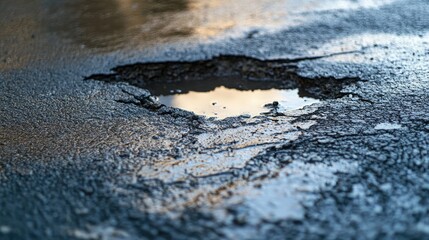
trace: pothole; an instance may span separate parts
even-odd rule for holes
[[[224,118],[246,114],[250,116],[254,116],[265,113],[271,113],[280,114],[285,111],[298,109],[325,99],[339,98],[344,95],[341,91],[345,85],[353,83],[358,79],[313,78],[315,79],[298,76],[296,63],[303,60],[310,60],[315,58],[306,58],[295,60],[262,60],[241,56],[220,56],[209,60],[186,62],[175,62],[141,63],[115,67],[112,74],[97,74],[86,78],[108,82],[127,82],[132,85],[149,90],[152,96],[155,96],[159,103],[167,106],[179,108],[210,117]]]

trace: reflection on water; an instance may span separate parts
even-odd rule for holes
[[[75,0],[73,1],[54,4],[50,5],[50,14],[56,21],[49,23],[50,30],[57,33],[66,38],[72,39],[83,46],[93,48],[112,50],[126,41],[135,40],[142,42],[163,38],[186,35],[190,35],[190,29],[186,26],[176,27],[179,25],[171,24],[177,21],[175,13],[186,11],[189,5],[187,0],[166,0],[162,1],[148,0],[93,0],[89,1],[85,0]]]
[[[59,58],[84,55],[96,52],[110,52],[118,50],[136,51],[165,43],[180,42],[198,42],[228,37],[243,37],[245,33],[249,33],[248,37],[293,26],[298,26],[317,18],[317,14],[305,14],[303,13],[337,9],[352,9],[364,7],[376,7],[388,3],[394,0],[233,0],[114,0],[1,0],[0,5],[0,47],[1,51],[0,60],[0,69],[21,67],[28,63],[54,61]]]
[[[300,13],[312,11],[336,9],[346,9],[360,7],[374,7],[388,2],[391,0],[336,0],[332,1],[310,0],[293,1],[288,0],[182,0],[75,0],[71,1],[50,1],[47,5],[49,11],[47,24],[50,30],[87,47],[109,50],[113,50],[117,47],[126,47],[127,44],[135,46],[145,43],[172,40],[178,37],[189,36],[206,39],[228,32],[234,34],[255,29],[274,29],[301,24],[305,17]]]
[[[275,101],[279,102],[280,107],[284,110],[294,110],[318,102],[318,100],[305,97],[299,97],[297,89],[292,90],[280,89],[258,90],[251,90],[243,91],[235,89],[230,89],[220,86],[209,92],[199,92],[191,91],[185,94],[177,94],[168,96],[160,95],[158,100],[165,105],[179,108],[194,112],[194,113],[211,117],[216,117],[222,119],[227,117],[236,116],[244,114],[255,116],[268,111],[264,106]]]

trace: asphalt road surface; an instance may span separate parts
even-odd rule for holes
[[[0,1],[0,239],[422,239],[429,238],[429,155],[429,1],[373,1],[369,0],[303,1],[148,1],[121,0],[97,1],[31,1]],[[273,109],[267,114],[256,117],[244,115],[222,119],[207,118],[187,111],[162,105],[151,95],[147,79],[163,84],[178,84],[187,79],[204,79],[210,76],[240,78],[246,80],[279,81],[285,89],[297,89],[300,95],[316,98],[318,102],[293,111]]]

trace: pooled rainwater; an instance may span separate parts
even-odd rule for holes
[[[171,107],[174,107],[194,112],[195,114],[222,119],[229,117],[242,115],[257,116],[264,113],[269,112],[272,107],[273,102],[277,102],[279,112],[299,109],[307,105],[319,102],[319,100],[308,97],[301,97],[298,93],[298,89],[263,89],[243,90],[228,88],[223,86],[219,86],[212,90],[204,92],[194,91],[183,93],[179,90],[173,91],[171,95],[159,95],[158,98],[161,103]]]

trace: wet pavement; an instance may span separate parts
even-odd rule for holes
[[[429,110],[428,106],[429,54],[429,4],[424,1],[346,1],[213,1],[39,1],[0,1],[0,200],[0,239],[219,239],[423,239],[429,237],[429,174]],[[246,103],[256,100],[258,91],[294,91],[295,96],[311,98],[317,101],[302,108],[288,109],[281,100],[262,97],[267,114],[240,115],[226,118],[209,118],[158,101],[156,97],[175,93],[177,98],[189,94],[215,92],[220,89],[239,92]]]

